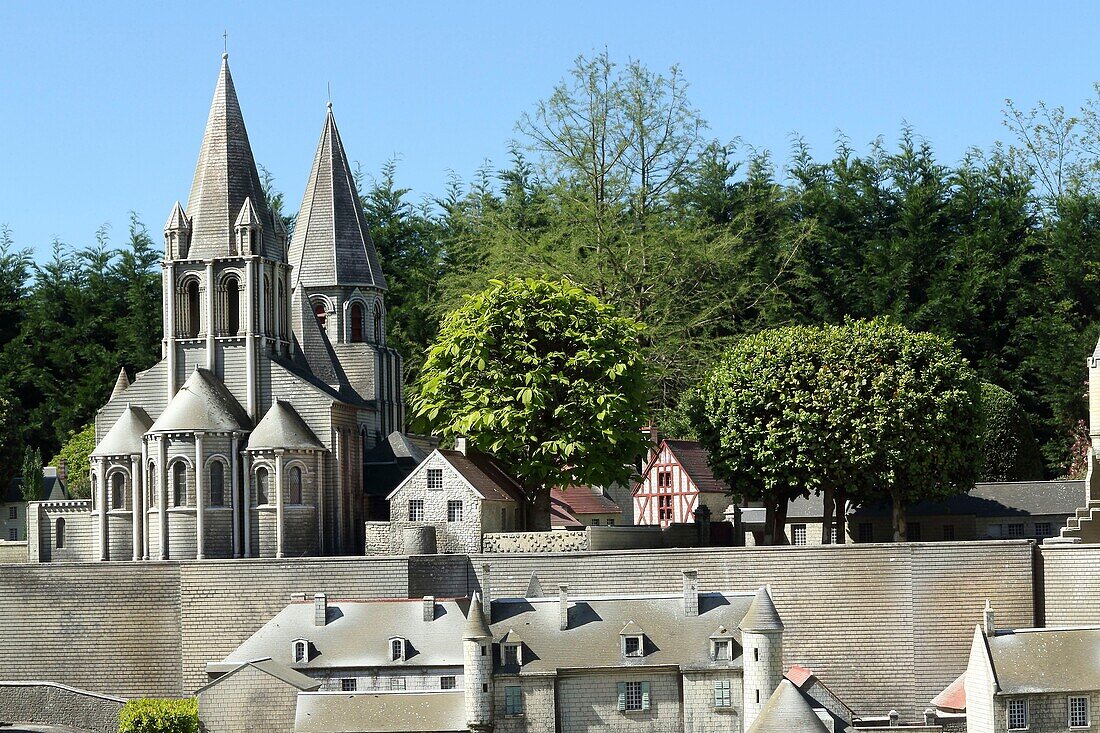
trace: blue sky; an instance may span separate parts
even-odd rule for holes
[[[904,120],[934,144],[942,160],[954,163],[972,144],[985,147],[1008,136],[1000,121],[1006,96],[1026,106],[1040,99],[1075,107],[1089,96],[1100,72],[1096,41],[1100,28],[1100,3],[983,2],[608,2],[500,3],[232,2],[55,3],[0,1],[0,222],[11,227],[18,243],[44,255],[54,237],[77,247],[89,243],[100,224],[111,224],[114,240],[123,242],[129,210],[137,211],[156,237],[176,198],[185,201],[222,51],[222,30],[228,28],[230,61],[256,158],[271,171],[296,210],[323,121],[328,83],[348,156],[372,174],[393,156],[399,156],[399,182],[419,197],[441,194],[451,171],[467,180],[486,159],[503,163],[518,115],[549,94],[577,56],[607,48],[614,59],[638,58],[656,70],[678,63],[692,86],[691,96],[719,140],[738,138],[785,158],[795,131],[824,157],[841,129],[860,149],[878,134],[894,139]]]

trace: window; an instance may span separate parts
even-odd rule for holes
[[[406,681],[404,677],[391,677],[389,679],[388,688],[393,691],[402,691],[406,690]]]
[[[357,689],[357,678],[341,678],[341,690],[344,692],[355,692]]]
[[[184,506],[186,503],[187,494],[186,463],[179,461],[173,465],[173,506]]]
[[[447,522],[461,522],[463,519],[463,502],[460,500],[449,500],[447,506]]]
[[[955,529],[954,525],[948,524],[942,527],[943,536],[943,540],[950,541],[955,539]]]
[[[18,528],[10,528],[8,534],[8,541],[18,541]]]
[[[17,506],[10,506],[8,514],[10,520],[18,519],[18,510]]]
[[[627,657],[638,657],[642,656],[643,645],[642,642],[642,636],[638,635],[626,635],[622,637],[622,654]]]
[[[319,326],[322,331],[324,331],[326,327],[326,319],[327,315],[325,303],[322,301],[318,301],[313,304],[313,310]]]
[[[633,681],[618,683],[618,710],[623,711],[635,711],[648,710],[650,706],[649,693],[649,682]]]
[[[429,468],[427,471],[427,488],[430,490],[439,490],[443,488],[442,468]]]
[[[1035,535],[1038,537],[1047,537],[1052,536],[1052,523],[1048,522],[1035,522]]]
[[[224,505],[224,465],[220,460],[216,460],[210,464],[210,483],[209,502],[211,506],[220,507]]]
[[[295,663],[301,663],[307,661],[307,650],[308,646],[306,641],[300,640],[294,642],[293,657]]]
[[[524,715],[522,690],[520,686],[505,686],[505,714],[508,716],[513,716]]]
[[[158,478],[155,464],[150,461],[148,468],[148,478],[146,486],[147,487],[149,500],[147,505],[154,508],[157,504],[157,480]]]
[[[671,479],[673,474],[668,470],[663,470],[658,472],[658,488],[670,488],[672,484]]]
[[[658,521],[671,521],[673,516],[672,505],[672,495],[658,495]]]
[[[839,529],[835,526],[830,529],[831,544],[841,544],[839,537]]]
[[[792,545],[807,545],[807,527],[803,524],[798,524],[796,525],[792,525]]]
[[[714,682],[714,707],[728,708],[732,706],[731,697],[731,683],[728,679]]]
[[[753,652],[754,662],[759,662],[759,648],[754,647]]]
[[[391,661],[404,661],[404,639],[392,639],[390,644],[391,648]]]
[[[278,283],[278,303],[279,325],[277,331],[277,335],[281,338],[285,338],[286,334],[286,323],[287,317],[286,296],[282,280],[280,279]]]
[[[449,690],[456,689],[456,676],[442,676],[440,679],[440,689],[445,690]]]
[[[240,288],[238,280],[234,277],[226,278],[225,284],[226,304],[226,326],[225,331],[227,335],[236,336],[240,329]]]
[[[857,536],[858,542],[865,543],[873,542],[873,523],[865,522],[859,524]]]
[[[1082,728],[1090,726],[1089,715],[1089,697],[1068,697],[1068,719],[1069,727],[1074,728]]]
[[[374,339],[375,343],[382,344],[382,321],[381,304],[377,302],[374,309]]]
[[[614,526],[616,521],[612,518],[608,518],[607,521],[607,526]]]
[[[502,645],[502,664],[506,667],[519,667],[521,664],[521,645],[517,643],[507,643]]]
[[[256,472],[256,501],[257,505],[266,505],[268,502],[268,488],[269,472],[265,467],[259,467]]]
[[[185,287],[185,291],[187,306],[187,323],[183,335],[186,338],[196,338],[199,332],[200,314],[200,303],[199,284],[196,279],[191,279]]]
[[[111,509],[124,509],[125,476],[120,472],[115,472],[111,478]]]
[[[359,303],[353,303],[350,309],[350,340],[354,343],[358,343],[364,341],[363,314],[363,306]]]
[[[289,482],[289,503],[294,504],[301,504],[303,496],[302,485],[302,472],[300,467],[295,466],[290,469]]]
[[[1023,730],[1028,728],[1028,712],[1027,701],[1024,699],[1009,699],[1007,706],[1007,726],[1009,730]]]
[[[1022,538],[1024,535],[1024,524],[1020,523],[1008,524],[1007,531],[1007,537],[1012,538]]]
[[[911,522],[908,523],[906,535],[908,540],[914,542],[921,541],[921,526],[919,522]]]
[[[408,521],[413,522],[424,522],[424,504],[423,500],[410,500],[408,503]]]
[[[598,518],[593,518],[592,521],[592,526],[600,526],[600,519]]]
[[[63,548],[65,545],[65,521],[62,517],[56,520],[55,527],[55,548]]]
[[[713,641],[713,659],[716,661],[728,661],[730,658],[730,644],[729,640],[722,639]]]

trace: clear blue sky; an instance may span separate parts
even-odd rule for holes
[[[638,58],[655,70],[679,63],[715,138],[738,138],[786,157],[791,133],[800,133],[822,157],[830,151],[839,128],[860,147],[880,133],[894,139],[904,119],[935,145],[943,161],[954,162],[972,145],[987,146],[1008,135],[1000,123],[1004,97],[1028,106],[1040,99],[1075,107],[1091,94],[1091,83],[1100,78],[1100,3],[1009,2],[598,2],[262,2],[49,3],[0,0],[0,222],[11,226],[18,243],[43,255],[54,237],[74,245],[86,245],[103,222],[113,226],[113,240],[123,242],[129,210],[136,210],[157,237],[175,199],[186,199],[222,51],[222,30],[228,28],[230,61],[256,158],[270,170],[296,210],[323,121],[327,82],[331,83],[334,108],[350,158],[373,174],[391,157],[400,156],[399,181],[420,196],[441,194],[450,170],[467,180],[486,159],[504,163],[517,118],[565,76],[575,56],[607,48],[614,59]]]

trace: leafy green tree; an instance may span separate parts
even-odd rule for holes
[[[39,449],[28,446],[25,451],[21,467],[22,491],[23,500],[28,502],[42,500],[44,492],[43,465]]]
[[[1040,452],[1026,415],[1022,410],[1018,401],[1009,391],[984,381],[981,386],[982,433],[981,449],[983,458],[979,479],[986,481],[1011,481],[1034,480],[1042,477],[1043,470]]]
[[[94,422],[90,422],[78,431],[72,433],[57,455],[51,458],[48,465],[58,467],[64,462],[67,473],[67,483],[66,487],[71,497],[83,499],[90,497],[90,456],[96,445]]]
[[[419,393],[413,405],[415,416],[444,439],[467,437],[470,446],[497,457],[521,482],[533,502],[529,522],[536,529],[549,529],[549,489],[576,484],[604,485],[630,480],[630,465],[646,447],[639,428],[644,422],[649,388],[638,343],[643,328],[630,318],[616,315],[612,308],[570,281],[529,278],[492,282],[488,289],[467,298],[464,304],[446,317],[419,377]]]

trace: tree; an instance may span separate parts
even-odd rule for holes
[[[494,280],[488,289],[467,298],[463,305],[447,316],[421,370],[413,412],[422,423],[445,439],[467,437],[470,446],[495,456],[520,480],[532,504],[531,521],[536,529],[549,529],[549,489],[576,484],[606,485],[630,479],[631,463],[644,451],[645,441],[639,429],[646,416],[648,384],[638,343],[643,328],[632,319],[616,315],[612,308],[569,280],[530,279]]]
[[[1026,415],[1022,410],[1018,401],[1009,391],[984,381],[981,386],[982,437],[981,443],[982,461],[980,479],[984,481],[1018,481],[1038,479],[1042,477],[1042,464],[1040,452]]]
[[[66,467],[66,477],[68,494],[73,498],[90,498],[90,455],[96,446],[94,422],[90,422],[78,431],[72,433],[57,455],[50,460],[48,465],[58,467],[64,462]]]
[[[43,468],[40,450],[28,446],[25,450],[21,468],[22,490],[22,497],[25,502],[37,501],[43,498],[44,491]]]

